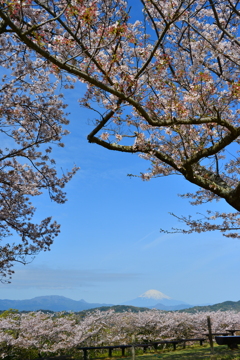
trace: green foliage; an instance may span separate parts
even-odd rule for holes
[[[8,349],[8,356],[5,357],[4,360],[32,360],[37,359],[39,354],[38,353],[36,349],[27,349],[21,348],[11,347],[11,349]]]
[[[90,313],[94,312],[97,310],[103,311],[103,312],[111,310],[113,310],[117,313],[122,313],[132,311],[130,312],[137,313],[147,311],[149,311],[149,308],[142,307],[138,307],[127,305],[116,305],[112,306],[104,306],[96,308],[85,310],[76,313],[82,317],[83,317]]]
[[[231,301],[226,301],[224,302],[212,305],[206,306],[196,306],[188,309],[180,310],[179,312],[195,313],[200,311],[204,312],[213,311],[231,311],[229,310],[240,312],[240,301],[235,302]]]
[[[10,307],[10,309],[3,311],[1,311],[0,316],[0,318],[7,318],[11,315],[15,314],[19,314],[19,311],[16,309],[11,309]]]

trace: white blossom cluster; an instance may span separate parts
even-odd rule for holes
[[[76,167],[59,177],[55,159],[51,155],[53,145],[64,146],[62,138],[70,132],[65,128],[69,122],[66,117],[65,110],[67,106],[63,101],[63,94],[57,94],[58,80],[53,80],[44,60],[35,56],[27,50],[26,46],[17,40],[13,42],[10,35],[0,33],[0,64],[1,68],[0,83],[0,137],[1,141],[0,156],[0,281],[8,281],[11,276],[14,261],[26,263],[41,251],[49,250],[54,238],[60,233],[60,225],[49,216],[36,225],[32,219],[36,210],[32,202],[33,197],[41,195],[44,191],[49,192],[50,199],[62,205],[66,200],[66,194],[63,190],[65,185],[77,171]],[[16,1],[14,5],[18,6],[21,2]],[[19,237],[19,242],[15,239]]]
[[[47,218],[38,226],[27,220],[33,216],[34,208],[27,205],[28,197],[38,195],[47,188],[51,198],[60,203],[65,201],[65,195],[61,190],[77,169],[58,179],[53,159],[49,158],[50,146],[44,155],[38,148],[42,143],[55,142],[62,146],[61,137],[67,133],[61,126],[67,123],[63,111],[65,107],[60,95],[56,96],[56,79],[66,88],[72,89],[76,80],[86,84],[86,92],[79,100],[80,105],[96,111],[97,118],[93,120],[94,127],[88,136],[88,141],[114,151],[137,153],[151,164],[149,171],[141,174],[143,180],[175,174],[180,175],[200,189],[193,194],[188,192],[185,196],[193,200],[192,204],[198,205],[215,200],[223,199],[237,212],[228,214],[216,212],[196,221],[189,217],[179,217],[189,230],[173,229],[186,233],[219,230],[224,236],[239,238],[240,220],[240,160],[238,146],[240,142],[240,71],[240,5],[238,0],[170,0],[144,0],[132,2],[115,0],[0,0],[0,63],[6,71],[2,79],[0,95],[0,131],[15,142],[13,147],[1,149],[0,166],[1,204],[10,203],[10,212],[5,205],[0,216],[0,234],[3,238],[11,233],[11,228],[15,227],[22,237],[22,243],[15,248],[4,246],[0,260],[2,275],[11,274],[10,267],[17,255],[29,254],[49,248],[60,227]],[[142,11],[138,21],[132,21],[131,14],[141,6]],[[46,241],[40,241],[42,235]]]
[[[124,344],[131,344],[133,334],[136,338],[136,342],[141,343],[157,340],[183,339],[201,337],[208,331],[207,324],[207,316],[211,316],[212,328],[212,332],[222,332],[228,329],[235,329],[240,327],[240,314],[233,311],[201,312],[193,314],[181,312],[165,312],[156,310],[152,310],[136,313],[131,312],[117,313],[111,310],[104,312],[97,311],[92,313],[89,313],[82,317],[76,313],[62,314],[64,313],[51,314],[47,314],[40,312],[20,313],[11,310],[3,313],[0,317],[0,355],[3,359],[8,356],[13,356],[17,360],[18,356],[22,356],[24,350],[29,351],[42,356],[48,354],[72,354],[77,352],[76,348],[86,346],[102,346]]]

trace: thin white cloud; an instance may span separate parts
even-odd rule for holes
[[[152,241],[144,245],[143,247],[144,251],[145,249],[149,249],[155,247],[169,239],[177,236],[177,234],[165,234],[163,235],[162,235],[158,237]]]
[[[25,289],[30,288],[47,289],[60,290],[77,288],[79,287],[94,286],[100,283],[112,282],[116,282],[136,280],[141,275],[136,273],[123,273],[105,272],[101,270],[85,270],[63,269],[41,268],[30,268],[16,270],[18,271],[13,275],[12,283],[8,285],[0,283],[0,288],[13,287],[16,289]]]
[[[149,237],[155,233],[155,234],[160,232],[158,231],[160,230],[156,230],[149,232],[149,233],[135,242],[134,245],[137,244],[141,243],[142,242]]]

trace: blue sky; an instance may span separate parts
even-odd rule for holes
[[[240,269],[240,241],[235,239],[227,239],[217,232],[187,235],[177,234],[160,234],[159,228],[169,229],[181,225],[168,212],[173,212],[179,215],[193,215],[197,212],[204,212],[209,206],[193,207],[185,200],[178,197],[179,193],[193,192],[197,188],[179,176],[153,179],[149,182],[144,182],[138,178],[128,178],[127,173],[138,174],[147,170],[149,163],[135,155],[112,152],[96,145],[88,143],[86,137],[92,128],[88,123],[96,114],[79,107],[77,100],[84,94],[84,85],[79,83],[75,90],[64,90],[65,99],[68,104],[71,134],[65,138],[65,149],[55,147],[54,152],[58,168],[71,169],[74,164],[78,165],[81,169],[67,186],[68,202],[63,205],[52,203],[46,193],[32,201],[37,207],[36,221],[52,215],[55,220],[61,224],[61,233],[56,239],[50,251],[38,255],[32,263],[25,266],[17,263],[11,285],[0,284],[0,299],[25,299],[43,295],[62,295],[76,300],[83,299],[89,302],[111,303],[115,304],[135,298],[149,289],[156,289],[175,299],[185,301],[191,304],[214,303],[230,300],[235,301],[240,300],[240,290],[238,285]],[[233,210],[223,200],[209,208],[229,212]],[[140,14],[134,10],[134,21]]]
[[[197,188],[178,176],[154,179],[149,182],[144,182],[138,178],[128,178],[127,173],[138,174],[148,168],[148,162],[135,155],[112,152],[87,142],[86,136],[91,130],[88,120],[93,118],[94,114],[79,107],[77,100],[83,94],[84,86],[80,84],[73,90],[65,91],[65,99],[68,104],[71,134],[65,138],[65,149],[55,148],[54,153],[59,168],[70,169],[75,163],[82,168],[67,186],[68,202],[63,205],[58,205],[50,201],[46,194],[33,200],[37,210],[36,221],[50,215],[62,225],[61,234],[55,241],[50,252],[39,254],[31,264],[24,266],[19,264],[15,265],[15,274],[10,285],[0,284],[0,299],[25,299],[43,295],[62,295],[76,300],[83,299],[89,302],[111,303],[115,304],[132,299],[150,289],[156,289],[175,299],[185,301],[191,304],[222,302],[228,300],[239,301],[240,291],[238,286],[240,267],[240,240],[223,238],[218,232],[186,235],[178,234],[160,234],[159,228],[169,229],[180,224],[167,212],[174,212],[178,215],[194,214],[205,210],[207,206],[193,207],[186,200],[179,198],[177,194],[193,191]],[[232,211],[228,205],[223,200],[213,207],[222,211]]]

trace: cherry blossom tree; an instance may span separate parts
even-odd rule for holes
[[[77,315],[72,313],[65,315],[61,313],[55,314],[46,314],[41,312],[19,313],[15,311],[6,311],[0,317],[0,344],[1,346],[0,357],[4,358],[10,355],[15,359],[26,357],[22,352],[24,350],[32,351],[36,355],[41,356],[51,354],[65,354],[70,351],[72,355],[76,350],[76,346],[96,346],[102,340],[100,335],[98,341],[98,335],[104,334],[104,329],[108,328],[113,314],[112,310],[105,312],[96,311],[92,314],[88,314],[84,319],[79,320]]]
[[[111,310],[104,312],[97,311],[85,315],[84,318],[79,318],[78,314],[71,313],[66,315],[62,313],[46,314],[41,312],[19,313],[17,311],[9,310],[0,315],[0,357],[4,359],[14,358],[16,360],[26,358],[32,358],[41,357],[49,355],[78,355],[81,350],[77,350],[78,346],[84,347],[97,346],[107,346],[123,344],[130,344],[132,340],[132,334],[136,335],[136,343],[176,339],[186,339],[200,337],[202,338],[204,333],[208,332],[207,325],[207,316],[211,316],[212,328],[213,332],[223,332],[227,329],[234,329],[239,328],[240,322],[240,313],[232,311],[200,312],[193,314],[182,312],[165,312],[157,310],[152,310],[136,313],[129,312],[119,313],[115,313]]]
[[[11,43],[24,44],[30,53],[43,62],[43,69],[74,83],[70,76],[87,84],[87,89],[84,97],[78,100],[82,106],[95,110],[97,117],[93,122],[93,128],[88,137],[88,142],[97,144],[110,150],[137,154],[150,162],[151,166],[148,172],[140,174],[143,180],[175,174],[180,175],[200,189],[195,192],[183,195],[192,200],[192,204],[197,205],[215,200],[224,199],[235,211],[229,214],[210,212],[202,219],[194,221],[190,218],[180,217],[178,218],[190,227],[185,232],[219,230],[226,236],[237,237],[240,226],[240,193],[238,148],[240,131],[239,122],[239,104],[240,88],[239,67],[240,43],[239,34],[240,6],[238,0],[168,0],[142,0],[131,2],[121,0],[0,0],[1,31],[9,36]],[[130,15],[137,10],[142,7],[142,19],[133,22]]]
[[[69,124],[64,114],[66,105],[62,101],[61,97],[54,94],[58,84],[50,81],[50,74],[41,59],[33,59],[25,45],[19,42],[12,42],[11,37],[1,33],[0,40],[1,45],[0,56],[1,71],[0,96],[0,136],[2,146],[0,150],[0,271],[1,281],[8,282],[13,272],[12,267],[15,261],[25,264],[41,251],[49,250],[54,238],[60,231],[60,226],[56,221],[52,221],[50,216],[42,220],[39,224],[35,224],[32,219],[36,210],[31,202],[31,198],[40,194],[44,191],[48,191],[50,198],[60,204],[66,202],[66,196],[62,189],[75,173],[77,168],[59,177],[55,165],[55,161],[50,157],[52,149],[51,143],[62,146],[61,137],[69,133],[61,126]]]

